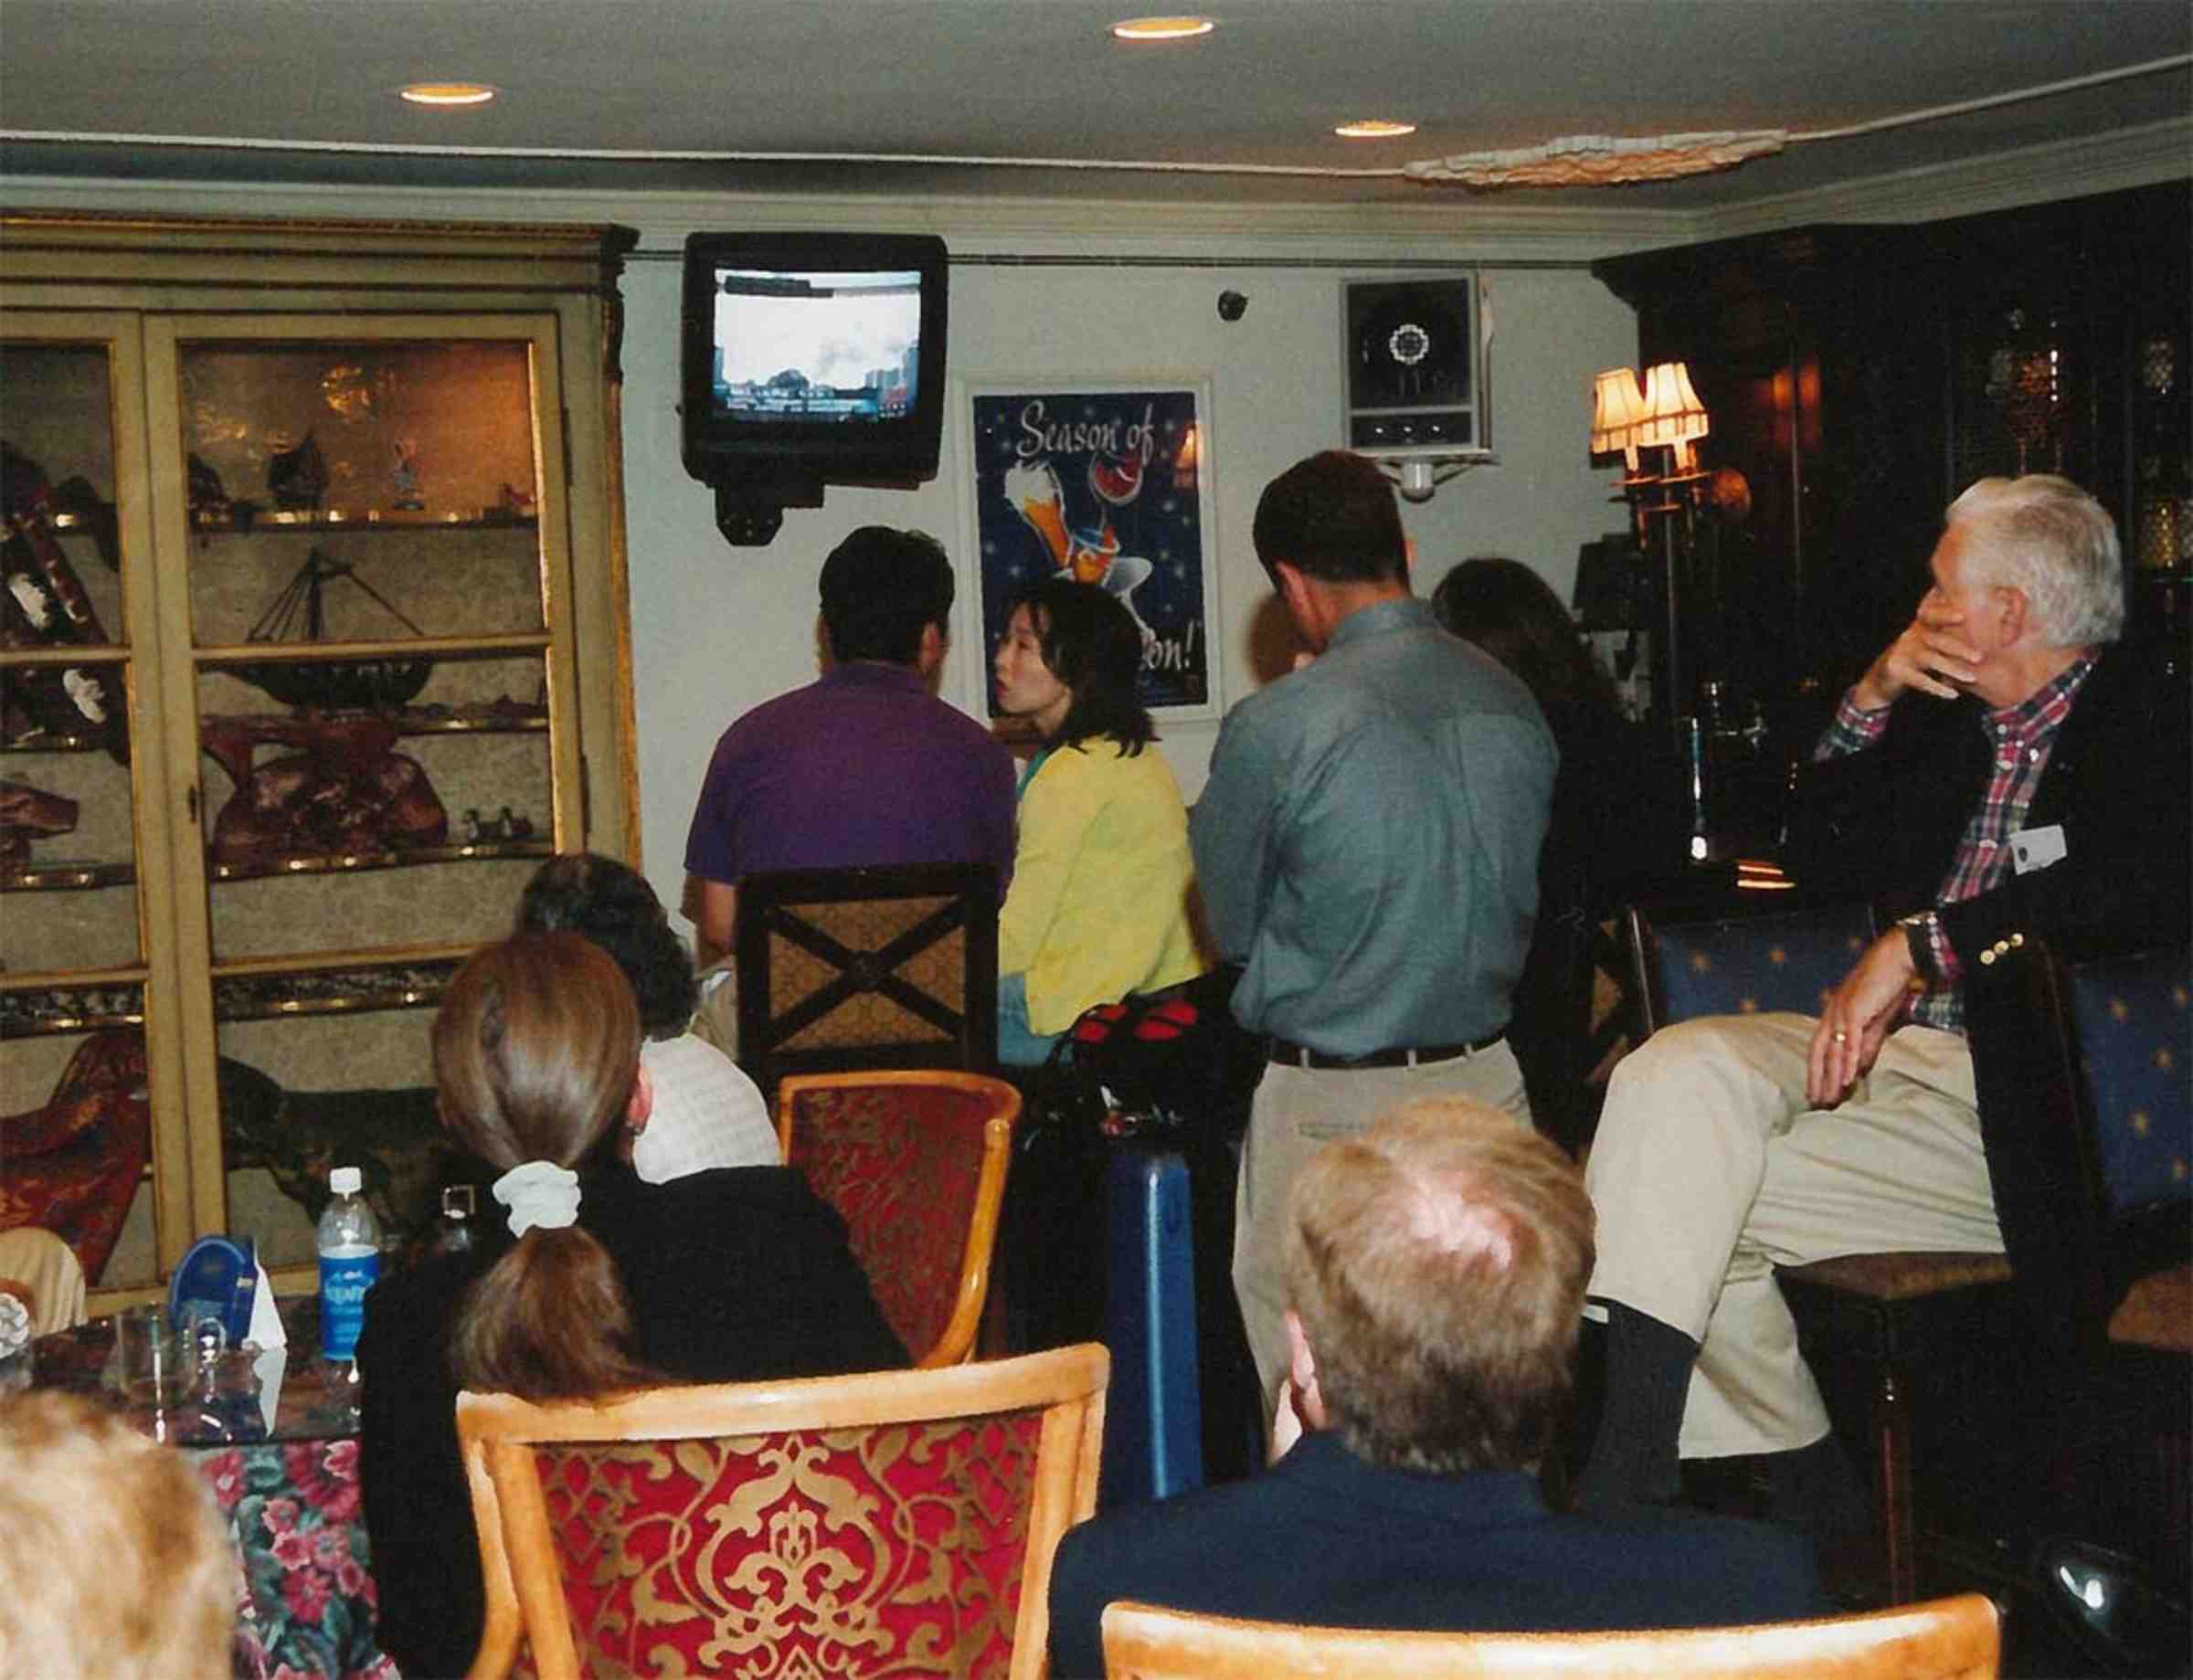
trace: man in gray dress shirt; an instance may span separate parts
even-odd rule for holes
[[[1222,956],[1245,965],[1232,1006],[1243,1026],[1271,1040],[1270,1064],[1256,1094],[1241,1165],[1233,1276],[1267,1399],[1287,1362],[1279,1249],[1287,1196],[1299,1166],[1326,1140],[1357,1131],[1405,1098],[1454,1093],[1529,1118],[1519,1067],[1503,1038],[1535,911],[1536,867],[1557,755],[1550,732],[1524,686],[1488,657],[1438,628],[1428,607],[1411,596],[1408,550],[1391,486],[1370,460],[1332,450],[1300,462],[1266,488],[1253,523],[1256,552],[1314,661],[1237,704],[1225,720],[1190,829],[1201,889]]]

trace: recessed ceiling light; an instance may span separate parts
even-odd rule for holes
[[[1215,29],[1215,22],[1208,16],[1197,15],[1143,16],[1121,20],[1111,25],[1111,33],[1119,39],[1132,41],[1157,41],[1190,38],[1208,34]]]
[[[483,104],[496,98],[496,90],[485,84],[460,81],[423,81],[408,85],[398,90],[399,97],[409,102],[436,106],[461,106]]]
[[[1333,132],[1340,136],[1353,139],[1381,139],[1400,137],[1414,132],[1417,125],[1412,122],[1380,119],[1365,119],[1350,122],[1337,126]]]

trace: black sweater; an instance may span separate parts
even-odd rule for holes
[[[908,1356],[877,1308],[836,1215],[791,1168],[715,1169],[653,1187],[621,1170],[604,1174],[586,1186],[579,1218],[617,1262],[634,1305],[643,1361],[682,1379],[735,1381],[905,1367]],[[409,1680],[462,1675],[482,1633],[484,1606],[476,1541],[453,1424],[456,1385],[446,1369],[446,1340],[465,1287],[508,1249],[507,1238],[465,1255],[437,1258],[384,1278],[370,1294],[357,1352],[365,1379],[359,1473],[378,1595],[377,1643]]]

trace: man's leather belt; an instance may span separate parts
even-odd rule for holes
[[[1269,1041],[1268,1058],[1272,1063],[1319,1070],[1387,1069],[1440,1062],[1478,1053],[1499,1042],[1505,1035],[1505,1028],[1476,1041],[1390,1049],[1351,1057],[1328,1054],[1276,1036]]]

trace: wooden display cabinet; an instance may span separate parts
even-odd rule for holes
[[[7,443],[0,829],[0,1224],[49,1223],[91,1259],[96,1305],[150,1294],[200,1233],[250,1235],[282,1288],[310,1284],[313,1212],[331,1167],[355,1160],[398,1235],[425,1218],[448,1164],[434,1127],[426,1034],[441,984],[466,953],[506,930],[524,880],[556,850],[638,857],[620,447],[617,277],[632,236],[621,228],[190,221],[33,215],[0,225],[0,437]]]

